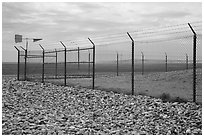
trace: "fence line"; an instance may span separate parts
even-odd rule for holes
[[[20,56],[24,57],[24,80],[27,80],[27,59],[32,58],[38,58],[42,59],[42,83],[44,83],[44,79],[46,79],[45,74],[45,58],[55,58],[55,78],[59,77],[58,76],[58,64],[61,62],[58,62],[58,58],[59,54],[64,52],[64,61],[61,63],[64,63],[64,86],[66,86],[67,81],[67,64],[77,64],[78,68],[78,72],[80,69],[80,64],[88,64],[88,76],[90,76],[90,68],[91,68],[90,64],[92,64],[92,87],[94,90],[95,84],[95,46],[97,42],[101,42],[105,39],[107,39],[108,40],[103,42],[107,42],[113,43],[119,38],[124,37],[121,35],[111,35],[113,36],[109,38],[105,36],[103,37],[95,37],[93,40],[89,38],[86,40],[89,41],[92,46],[93,47],[83,48],[78,47],[74,49],[67,49],[66,45],[61,41],[60,40],[60,44],[64,47],[63,51],[62,49],[56,49],[53,51],[46,51],[42,45],[40,45],[40,46],[42,50],[42,54],[41,55],[29,54],[28,56],[28,51],[22,47],[21,47],[25,53],[21,55],[20,49],[15,46],[14,46],[16,49],[18,53],[18,64],[17,75],[17,79],[20,80]],[[175,28],[167,27],[169,28],[165,30],[155,31],[150,29],[150,31],[144,32],[143,31],[140,35],[138,32],[132,32],[132,33],[127,32],[127,37],[131,42],[131,87],[132,95],[134,95],[134,82],[135,82],[134,78],[135,74],[134,75],[135,69],[135,47],[137,48],[136,44],[141,42],[144,43],[146,42],[143,40],[136,40],[133,38],[138,38],[144,34],[143,38],[147,37],[145,35],[152,35],[156,33],[159,33],[159,35],[173,34],[177,33],[190,32],[188,31],[183,31],[177,32],[165,33],[163,32],[168,32],[168,30],[175,30],[184,29],[182,28]],[[184,27],[184,28],[189,27],[191,31],[193,34],[193,46],[192,44],[193,50],[193,102],[196,102],[196,54],[197,56],[196,52],[197,44],[196,46],[197,34],[189,22],[187,27],[186,23]],[[90,56],[91,56],[90,52],[88,54],[88,61],[81,61],[80,56],[81,56],[81,52],[79,51],[88,51],[92,49],[92,62]],[[71,52],[77,52],[77,61],[67,61],[67,55]],[[116,75],[119,76],[119,56],[117,51],[116,58]],[[142,72],[142,76],[144,73],[144,60],[145,62],[143,50],[142,52],[141,50]],[[166,51],[165,53],[165,70],[167,73],[168,69],[168,57]],[[189,63],[188,55],[186,52],[186,69],[189,69],[188,63]],[[170,37],[159,38],[160,41],[167,40],[171,40]],[[139,37],[135,37],[135,33],[138,33]],[[154,41],[150,41],[152,40],[151,38],[149,42],[156,42]],[[173,40],[178,38],[172,38]],[[53,56],[52,53],[56,53]],[[122,40],[122,41],[126,41],[127,39],[126,40]],[[51,54],[52,55],[47,55],[47,54]],[[186,37],[190,37],[192,36],[188,36]],[[82,39],[82,43],[84,42]],[[156,41],[158,40],[157,38]]]

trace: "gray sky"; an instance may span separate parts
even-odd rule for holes
[[[57,48],[55,45],[46,45],[46,43],[59,43],[59,41],[64,41],[81,37],[86,38],[90,36],[100,35],[102,34],[124,32],[135,30],[139,28],[154,27],[176,24],[180,24],[190,22],[202,20],[202,7],[201,3],[162,3],[89,3],[16,3],[2,3],[2,62],[10,62],[17,61],[17,54],[14,45],[20,46],[14,42],[14,34],[21,34],[25,37],[30,37],[43,38],[43,41],[35,43],[30,42],[29,49],[41,49],[36,44],[42,43],[43,46],[47,49]],[[24,42],[20,44],[24,46]],[[60,44],[56,45],[61,47]]]

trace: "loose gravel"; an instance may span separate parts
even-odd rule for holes
[[[2,83],[2,135],[21,135],[25,134],[40,135],[61,135],[65,134],[80,135],[106,135],[120,135],[151,134],[149,135],[161,134],[165,135],[170,134],[197,134],[202,135],[202,106],[191,102],[185,103],[180,103],[176,102],[172,103],[168,102],[162,102],[162,100],[146,96],[135,96],[97,90],[86,89],[84,88],[79,89],[70,87],[58,86],[50,83],[42,84],[38,82],[18,81],[14,78],[3,76]]]

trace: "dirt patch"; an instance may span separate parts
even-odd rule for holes
[[[143,94],[151,96],[158,97],[164,93],[168,94],[173,98],[177,98],[177,97],[190,101],[192,101],[193,93],[193,75],[192,70],[178,70],[180,71],[162,72],[147,73],[143,75],[139,74],[141,73],[136,73],[135,76],[135,89],[134,94]],[[96,89],[100,89],[108,91],[113,91],[119,93],[131,94],[131,73],[122,73],[118,76],[117,77],[115,73],[97,73],[96,76],[95,83],[95,87]],[[81,87],[92,88],[92,79],[88,78],[83,78],[85,79],[67,79],[67,85],[72,86]],[[197,102],[202,102],[202,71],[201,69],[197,69]],[[59,80],[48,80],[47,81],[56,83],[61,84],[63,84],[63,79]]]

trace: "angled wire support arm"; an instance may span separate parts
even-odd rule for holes
[[[95,87],[95,45],[93,41],[89,38],[88,39],[91,43],[93,46],[93,69],[92,82],[92,89],[96,88]]]
[[[188,23],[188,27],[189,26],[191,30],[194,35],[193,36],[193,102],[196,102],[196,49],[197,47],[196,43],[197,39],[197,35],[193,28],[192,27],[190,23]]]
[[[127,34],[131,40],[132,42],[132,95],[134,95],[134,41],[130,34],[127,32]]]
[[[67,76],[66,71],[67,67],[66,66],[67,61],[66,60],[67,56],[66,58],[66,54],[67,50],[66,52],[66,47],[64,43],[61,41],[60,42],[64,48],[64,86],[66,86],[66,80]]]

